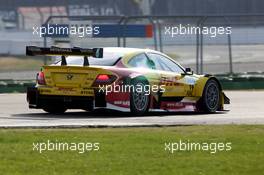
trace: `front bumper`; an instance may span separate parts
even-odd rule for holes
[[[225,94],[224,92],[223,94],[224,100],[224,104],[230,104],[230,100]]]
[[[68,109],[90,109],[96,107],[106,107],[105,96],[104,94],[99,94],[96,90],[95,93],[95,97],[87,96],[73,96],[53,95],[41,95],[36,87],[28,87],[27,92],[27,101],[29,104],[29,108],[34,108],[41,109],[47,107],[45,106],[61,105],[67,108]]]

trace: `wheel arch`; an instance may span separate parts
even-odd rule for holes
[[[138,80],[146,81],[149,85],[149,82],[145,76],[143,75],[139,75],[137,76],[132,78],[131,80],[140,79]]]
[[[133,101],[134,100],[132,96],[131,95],[135,93],[131,92],[130,93],[130,110],[133,114],[138,115],[142,115],[147,112],[148,112],[149,109],[151,104],[151,99],[149,95],[145,98],[149,99],[147,101],[147,103],[143,103],[147,105],[144,108],[144,110],[140,111],[141,109],[140,110],[138,109]],[[129,83],[132,85],[136,85],[133,83],[140,82],[144,82],[145,85],[149,85],[149,82],[145,76],[141,75],[137,76],[136,76],[132,78],[131,78]],[[145,88],[144,89],[145,91]]]
[[[210,77],[207,81],[211,79],[215,80],[217,83],[219,87],[219,90],[222,91],[222,86],[220,82],[216,77],[212,76],[213,77]]]
[[[147,78],[142,74],[136,73],[131,73],[130,75],[125,78],[125,84],[131,84],[132,81],[136,79],[144,80],[145,81],[149,84],[149,82]]]
[[[202,77],[203,79],[204,80],[200,82],[200,88],[198,88],[199,92],[198,93],[200,94],[198,94],[200,98],[199,99],[197,102],[197,107],[198,111],[207,112],[208,112],[205,106],[204,102],[204,98],[203,94],[204,96],[205,87],[208,81],[213,80],[215,81],[219,88],[219,98],[218,102],[219,100],[218,106],[216,110],[221,110],[223,109],[224,99],[224,93],[223,93],[221,84],[217,78],[213,76],[207,76]],[[209,111],[210,114],[213,111]],[[201,87],[202,85],[202,89]]]
[[[196,96],[198,96],[202,97],[204,89],[204,88],[206,84],[209,80],[215,80],[217,83],[219,87],[220,92],[222,92],[222,86],[220,82],[216,77],[212,76],[203,76],[205,77],[201,77],[197,82],[195,93]]]

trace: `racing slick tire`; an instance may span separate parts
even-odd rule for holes
[[[149,108],[150,100],[150,96],[149,94],[145,92],[145,86],[150,84],[146,81],[148,80],[142,79],[137,78],[131,81],[133,82],[131,83],[134,87],[132,91],[130,93],[130,111],[135,115],[142,115],[148,112]],[[144,89],[141,91],[139,90]]]
[[[216,112],[219,108],[220,102],[220,90],[219,85],[216,80],[212,79],[209,79],[206,84],[204,88],[202,97],[200,102],[201,102],[199,106],[200,106],[201,110],[206,113],[212,113]]]
[[[43,107],[43,109],[44,111],[49,113],[52,114],[63,114],[67,109],[65,107],[61,106],[47,106]]]

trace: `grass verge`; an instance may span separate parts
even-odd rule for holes
[[[110,128],[88,129],[0,129],[0,174],[87,174],[152,174],[215,174],[260,174],[264,172],[264,125],[225,125],[223,126],[188,126],[156,128]],[[100,142],[100,147],[99,151],[86,152],[82,154],[75,151],[45,151],[41,153],[33,149],[33,143],[40,142],[47,142],[47,140],[55,142]],[[232,142],[232,149],[229,151],[220,151],[213,154],[207,151],[175,151],[173,154],[165,150],[165,142],[179,142],[179,140],[199,143],[204,142],[210,143],[217,142]]]
[[[0,56],[0,63],[1,67],[0,72],[4,72],[8,71],[12,72],[13,71],[22,71],[35,70],[39,70],[42,65],[43,67],[43,57],[35,57],[17,56],[18,57],[13,56],[9,56],[3,57],[5,56]],[[50,61],[49,62],[50,64]]]

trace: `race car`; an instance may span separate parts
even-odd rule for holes
[[[224,94],[220,83],[217,78],[209,74],[203,75],[197,75],[192,72],[190,68],[184,68],[172,58],[160,52],[148,49],[114,47],[96,48],[65,48],[53,47],[47,48],[32,46],[26,46],[26,54],[30,56],[41,55],[60,56],[60,60],[50,65],[44,65],[37,74],[36,81],[36,86],[27,88],[27,100],[30,108],[42,109],[49,113],[63,113],[68,109],[81,109],[91,111],[98,109],[108,109],[117,110],[125,112],[131,112],[136,115],[142,115],[150,111],[198,111],[208,113],[213,113],[219,110],[224,110],[224,104],[229,104],[231,100]]]

